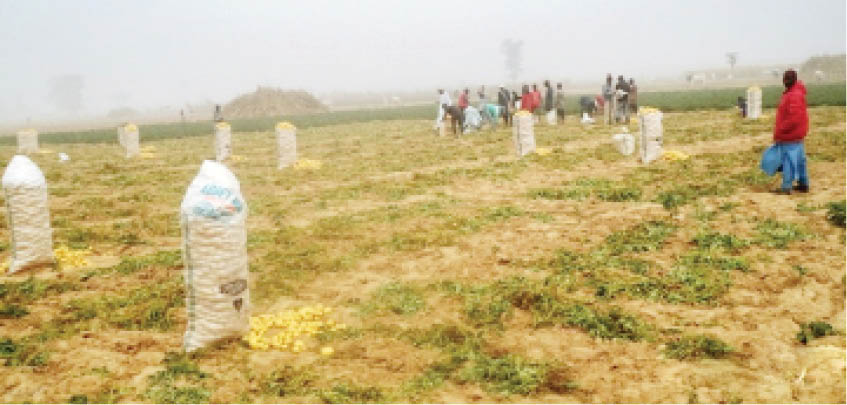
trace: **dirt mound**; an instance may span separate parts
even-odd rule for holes
[[[262,117],[325,112],[329,109],[308,92],[296,90],[286,90],[270,87],[258,87],[255,92],[242,95],[234,99],[223,107],[223,114],[226,119]]]

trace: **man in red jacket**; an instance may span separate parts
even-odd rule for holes
[[[469,105],[469,89],[465,88],[458,98],[458,106],[463,112]]]
[[[806,159],[803,140],[808,133],[808,118],[806,100],[806,89],[803,83],[797,79],[797,73],[793,70],[786,70],[783,77],[783,82],[786,89],[783,93],[780,103],[777,109],[773,136],[774,142],[781,151],[783,179],[781,189],[775,192],[782,194],[791,194],[793,181],[797,180],[798,184],[794,189],[804,193],[809,191],[809,182],[806,164]]]
[[[536,84],[532,84],[532,90],[531,95],[532,93],[533,99],[532,110],[529,110],[534,113],[541,105],[541,95]]]

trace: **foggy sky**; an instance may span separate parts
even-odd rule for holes
[[[84,76],[82,114],[93,114],[124,105],[140,109],[205,101],[224,102],[261,84],[314,91],[409,90],[505,81],[507,76],[499,44],[507,38],[524,40],[523,79],[597,79],[598,84],[606,72],[638,77],[677,76],[687,69],[726,66],[725,52],[738,51],[738,66],[773,63],[794,63],[816,54],[845,53],[845,4],[844,0],[688,1],[530,1],[388,1],[192,1],[0,0],[0,121],[55,114],[57,109],[48,98],[50,80],[67,74]]]

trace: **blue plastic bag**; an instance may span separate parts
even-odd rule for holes
[[[778,171],[782,163],[782,150],[778,144],[774,144],[766,150],[764,151],[760,165],[761,168],[767,175],[772,176]]]

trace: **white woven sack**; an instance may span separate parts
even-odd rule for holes
[[[124,141],[125,153],[126,158],[131,158],[139,156],[140,152],[139,137],[139,133],[137,127],[133,126],[124,129],[123,134]]]
[[[37,153],[39,149],[38,142],[38,132],[33,129],[28,129],[17,132],[18,154],[24,154]]]
[[[39,167],[27,157],[22,155],[16,155],[11,160],[2,178],[2,185],[4,190],[9,226],[11,230],[11,259],[9,267],[10,273],[54,262],[52,239],[46,181]]]
[[[438,132],[440,137],[444,137],[447,135],[446,132],[446,125],[444,121],[443,120],[437,124],[438,128]]]
[[[229,158],[231,154],[231,129],[230,125],[224,122],[220,122],[215,125],[215,143],[216,161],[221,162]]]
[[[662,124],[662,112],[652,112],[639,116],[639,121],[641,133],[640,146],[641,157],[642,163],[647,164],[660,157],[662,152],[663,129]]]
[[[534,115],[527,113],[518,113],[513,116],[513,133],[515,146],[517,155],[521,157],[534,152],[536,147],[534,133]]]
[[[546,113],[546,123],[549,125],[555,125],[557,124],[556,115],[556,110],[551,110]]]
[[[761,116],[762,112],[762,95],[760,87],[751,87],[747,89],[747,118],[752,119],[757,119]]]
[[[297,159],[296,128],[290,125],[282,125],[278,124],[276,128],[276,136],[278,148],[278,169],[283,169],[295,163]]]
[[[186,351],[193,351],[222,338],[243,336],[249,326],[250,304],[248,282],[248,263],[245,225],[247,206],[243,199],[238,180],[223,164],[206,160],[202,165],[199,172],[188,188],[181,205],[181,218],[187,314],[188,320],[183,346]]]
[[[646,140],[642,145],[642,155],[641,159],[644,164],[648,164],[657,159],[661,157],[662,153],[662,140]]]
[[[616,134],[612,136],[613,141],[618,151],[623,155],[628,156],[634,153],[635,149],[635,138],[632,134],[626,133],[622,133],[620,134]]]

